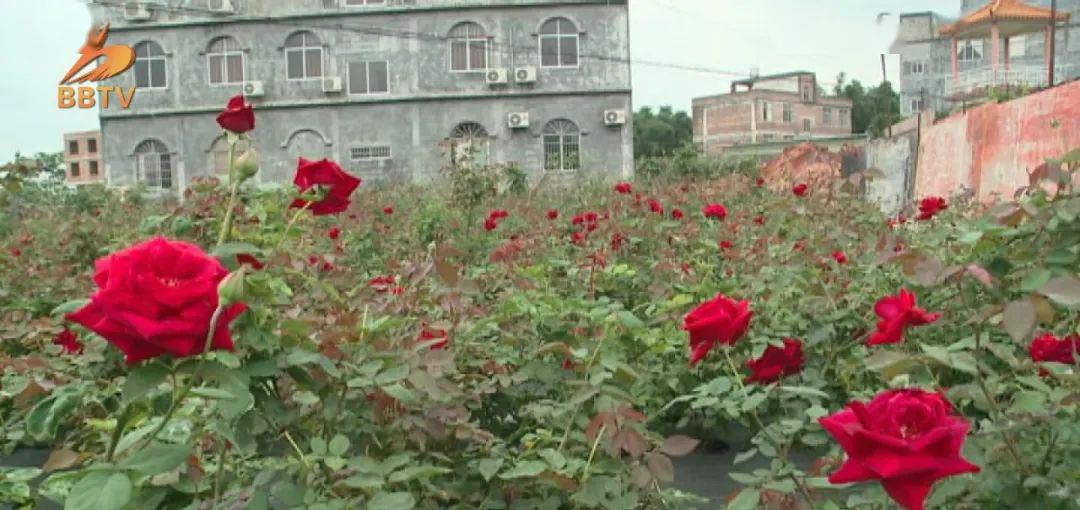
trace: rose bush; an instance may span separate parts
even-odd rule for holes
[[[199,182],[178,205],[81,191],[42,202],[11,200],[0,225],[0,433],[2,449],[45,447],[53,453],[40,469],[0,469],[0,497],[26,508],[41,496],[74,508],[626,509],[690,508],[694,498],[671,489],[675,458],[695,450],[699,440],[738,448],[734,466],[714,474],[742,485],[729,499],[704,508],[885,508],[889,507],[1062,509],[1076,507],[1080,427],[1075,340],[1080,302],[1080,197],[1045,194],[1038,185],[1014,201],[984,210],[955,200],[927,221],[893,221],[858,199],[852,179],[802,193],[772,192],[750,174],[697,182],[636,182],[617,191],[608,183],[547,184],[522,194],[474,172],[425,188],[364,186],[333,162],[300,161],[294,190],[239,187],[248,174],[231,170],[227,182]],[[125,349],[133,344],[148,359],[126,364]],[[707,204],[723,204],[724,214],[705,215]],[[703,211],[675,219],[664,210]],[[484,231],[484,210],[497,228]]]

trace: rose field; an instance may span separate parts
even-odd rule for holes
[[[934,196],[912,204],[904,215],[889,218],[859,196],[872,171],[829,183],[785,183],[730,170],[618,182],[550,175],[529,180],[515,167],[458,165],[423,187],[362,182],[332,161],[299,161],[292,185],[257,185],[257,154],[235,154],[227,177],[197,181],[179,202],[105,189],[44,190],[29,183],[0,190],[0,456],[43,449],[48,457],[34,467],[0,467],[0,508],[135,509],[694,509],[1080,509],[1080,199],[1072,185],[1080,160],[1077,150],[1032,176],[1032,185],[1013,200],[990,206]],[[680,483],[687,457],[730,450],[734,459],[699,476],[731,489],[709,500]],[[236,98],[217,119],[232,143],[258,137],[257,112]]]

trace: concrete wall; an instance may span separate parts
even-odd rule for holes
[[[1059,157],[1069,150],[1080,147],[1080,80],[1002,104],[987,104],[943,120],[923,130],[914,189],[915,199],[930,196],[950,196],[966,189],[972,190],[980,201],[989,202],[999,198],[1011,198],[1018,189],[1028,185],[1028,173],[1049,158]]]
[[[866,199],[879,205],[882,211],[891,215],[900,211],[905,206],[910,174],[914,167],[918,141],[915,131],[901,134],[897,134],[892,138],[882,138],[869,142],[865,150],[867,161],[867,168],[880,170],[885,176],[866,181]]]
[[[346,7],[343,0],[234,0],[235,14],[206,15],[204,0],[157,8],[150,22],[126,21],[122,10],[92,5],[96,21],[113,20],[110,43],[133,45],[146,39],[159,43],[166,51],[167,88],[138,90],[129,110],[118,109],[115,102],[101,112],[106,172],[111,185],[130,185],[136,181],[134,146],[146,139],[160,139],[173,155],[174,188],[182,188],[191,178],[209,174],[212,143],[222,134],[213,119],[230,97],[241,92],[242,85],[209,85],[207,54],[209,42],[224,34],[236,39],[245,55],[245,79],[262,81],[266,95],[248,100],[256,107],[257,129],[252,133],[264,171],[263,180],[290,179],[298,154],[309,158],[330,157],[366,178],[403,181],[423,180],[450,162],[439,148],[458,123],[479,122],[491,136],[491,161],[520,163],[531,174],[543,169],[541,132],[548,121],[567,118],[581,128],[581,170],[625,176],[633,172],[631,89],[627,6],[625,1],[577,0],[530,1],[517,0],[437,2],[433,0],[395,0],[381,6]],[[490,40],[490,68],[538,67],[537,83],[518,83],[512,76],[506,85],[488,85],[484,72],[452,72],[448,32],[461,22],[479,23]],[[344,92],[323,92],[322,80],[286,80],[285,40],[289,35],[302,30],[313,32],[322,41],[324,77],[342,77]],[[579,66],[567,68],[541,68],[537,33],[542,24],[555,16],[571,20],[579,33]],[[389,70],[389,93],[363,95],[348,94],[349,62],[387,61]],[[350,148],[374,144],[390,145],[393,156],[388,161],[350,162]],[[624,126],[605,126],[604,110],[626,110],[628,119]],[[507,123],[508,113],[529,113],[532,127],[512,130]],[[134,86],[134,74],[128,72],[105,85]]]
[[[102,137],[100,131],[83,132],[67,133],[63,136],[64,142],[63,147],[65,174],[65,179],[68,184],[78,185],[105,182],[105,167],[102,160]],[[76,176],[73,167],[77,167],[78,171]],[[71,148],[75,148],[76,152],[72,153]]]

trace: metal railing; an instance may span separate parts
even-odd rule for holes
[[[1002,67],[998,69],[996,79],[993,71],[989,66],[960,72],[956,80],[949,78],[947,89],[950,94],[965,93],[984,88],[1008,86],[1038,88],[1047,86],[1047,72],[1045,67],[1041,66],[1029,65],[1025,66],[1013,66],[1007,70]],[[1055,81],[1059,82],[1067,78],[1071,65],[1060,65],[1055,67]]]

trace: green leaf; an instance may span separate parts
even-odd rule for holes
[[[55,438],[61,421],[76,409],[81,399],[72,392],[60,392],[52,395],[38,403],[27,415],[25,421],[27,434],[36,441],[42,443],[49,442]]]
[[[1047,398],[1045,394],[1035,391],[1020,391],[1015,396],[1010,411],[1015,412],[1020,412],[1034,414],[1038,414],[1046,411],[1046,402]]]
[[[492,477],[496,474],[503,464],[503,459],[499,458],[488,458],[478,461],[478,471],[486,482],[491,480]]]
[[[401,469],[392,473],[388,478],[388,483],[401,483],[424,478],[428,478],[453,472],[453,471],[444,467],[426,466],[414,466]]]
[[[556,469],[561,469],[566,466],[566,458],[558,451],[550,448],[546,448],[538,453],[540,457],[547,461],[550,466]]]
[[[198,388],[193,388],[190,392],[192,395],[213,400],[231,400],[237,398],[234,394],[224,389],[207,387],[202,387]]]
[[[89,299],[78,299],[76,300],[72,300],[65,302],[53,309],[50,315],[54,316],[62,316],[75,311],[85,306],[89,301]]]
[[[885,350],[876,350],[873,354],[866,358],[865,362],[866,368],[872,371],[880,372],[884,379],[890,380],[916,364],[917,360],[913,357],[905,353]]]
[[[620,310],[616,315],[621,324],[628,329],[633,330],[643,328],[645,325],[638,317],[628,310]]]
[[[191,447],[186,444],[174,444],[154,443],[124,459],[118,464],[119,468],[135,471],[145,475],[156,475],[170,471],[186,461],[191,452]]]
[[[757,489],[745,488],[726,506],[727,510],[753,510],[757,509],[760,501],[760,494]]]
[[[405,379],[409,373],[409,365],[396,365],[380,373],[375,377],[374,381],[376,384],[381,386],[390,384]]]
[[[122,397],[124,403],[130,403],[136,401],[161,384],[168,376],[170,372],[168,368],[160,363],[156,362],[150,362],[137,367],[129,372],[123,386]]]
[[[1073,275],[1069,275],[1053,279],[1045,285],[1040,288],[1039,292],[1051,300],[1067,307],[1075,307],[1080,305],[1080,279]]]
[[[327,454],[328,450],[328,446],[325,440],[319,437],[313,437],[310,441],[310,450],[312,454],[319,456],[323,456]]]
[[[810,396],[824,398],[829,398],[828,394],[815,388],[800,386],[781,386],[779,387],[782,391],[786,391],[788,392],[806,396]]]
[[[258,247],[250,244],[242,243],[227,243],[217,247],[210,253],[213,257],[218,258],[221,263],[231,270],[234,270],[240,267],[235,257],[240,254],[249,254],[256,257],[261,257],[262,251]]]
[[[410,493],[404,492],[397,492],[393,493],[379,492],[368,503],[366,507],[369,510],[410,510],[414,508],[416,503],[414,498]]]
[[[519,461],[515,466],[500,475],[500,479],[510,479],[532,477],[537,476],[545,471],[548,467],[547,463],[539,461],[530,461]]]
[[[1035,291],[1046,284],[1052,278],[1052,272],[1046,268],[1036,268],[1025,277],[1020,283],[1019,290],[1026,293]]]
[[[341,483],[347,487],[355,489],[374,489],[383,487],[386,483],[384,479],[381,475],[369,473],[360,473],[341,481]]]
[[[349,439],[345,435],[338,434],[333,437],[329,443],[328,448],[329,454],[335,456],[343,456],[347,451],[350,445]]]
[[[682,435],[674,435],[667,438],[661,445],[659,450],[667,455],[677,457],[688,455],[699,445],[700,441],[690,437]]]
[[[130,501],[132,494],[132,482],[125,473],[102,471],[94,471],[75,484],[68,495],[64,505],[65,510],[121,510]]]

